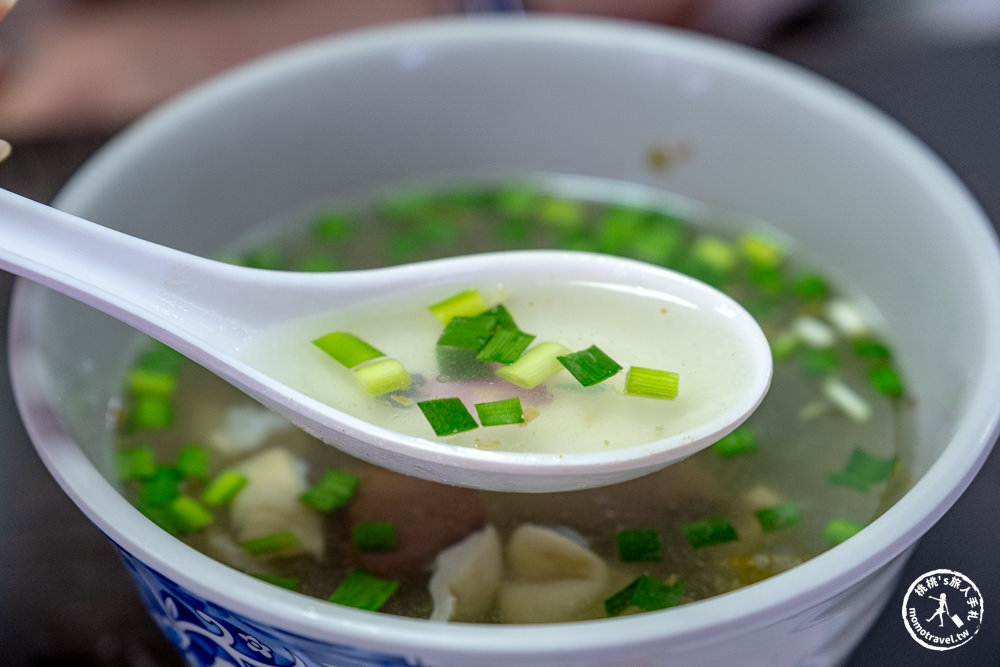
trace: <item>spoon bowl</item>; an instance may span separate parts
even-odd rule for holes
[[[104,312],[165,343],[226,380],[319,439],[363,460],[403,473],[448,484],[500,491],[543,492],[580,489],[616,483],[655,471],[708,446],[735,428],[755,410],[769,387],[772,370],[770,347],[755,320],[737,303],[719,291],[682,274],[633,260],[591,253],[560,251],[514,251],[462,256],[381,269],[327,273],[278,272],[243,267],[203,258],[132,237],[5,191],[0,191],[0,267],[56,290]],[[606,451],[565,454],[488,451],[400,433],[369,423],[306,395],[247,362],[242,353],[248,344],[281,325],[320,314],[358,309],[387,299],[419,299],[447,287],[459,291],[481,283],[514,278],[548,284],[599,284],[647,296],[666,297],[710,314],[719,331],[744,343],[737,362],[745,366],[745,380],[736,397],[695,427],[643,444]]]

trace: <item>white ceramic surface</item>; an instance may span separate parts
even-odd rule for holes
[[[128,554],[126,562],[170,580],[150,586],[148,572],[136,576],[150,592],[153,614],[176,633],[183,620],[177,600],[228,614],[304,664],[555,665],[829,665],[842,660],[880,609],[908,550],[969,484],[996,438],[1000,409],[1000,349],[991,339],[1000,326],[1000,263],[995,239],[976,204],[942,164],[893,122],[826,82],[749,50],[663,29],[580,20],[501,19],[435,22],[371,31],[297,49],[202,87],[149,117],[113,142],[71,182],[57,203],[98,222],[189,251],[212,252],[249,222],[265,219],[320,196],[350,192],[427,174],[486,174],[513,171],[572,173],[661,187],[726,210],[768,221],[794,238],[803,253],[852,289],[863,290],[884,328],[893,333],[897,354],[919,407],[911,466],[916,484],[898,503],[858,535],[803,565],[744,589],[702,602],[635,617],[541,627],[438,625],[344,609],[276,589],[204,558],[157,529],[129,505],[99,473],[108,469],[103,407],[114,392],[131,332],[106,318],[33,285],[19,284],[12,312],[11,363],[17,397],[36,447],[58,481],[99,527]],[[651,146],[682,146],[690,157],[667,170],[650,169],[645,159]]]

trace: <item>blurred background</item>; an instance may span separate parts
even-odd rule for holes
[[[205,78],[258,54],[302,40],[374,23],[461,11],[462,3],[443,0],[286,0],[25,0],[11,9],[12,0],[0,0],[0,53],[0,139],[10,140],[14,152],[0,167],[0,187],[47,203],[80,165],[118,130],[152,106]],[[528,0],[528,11],[572,11],[667,23],[736,40],[797,63],[843,85],[899,121],[938,153],[968,186],[994,222],[1000,221],[1000,0]],[[48,476],[28,440],[15,410],[7,375],[6,340],[0,333],[0,663],[7,666],[92,666],[175,667],[182,663],[144,611],[112,549]],[[921,542],[879,621],[848,662],[849,666],[920,665],[1000,666],[1000,612],[985,613],[981,631],[970,643],[951,651],[929,651],[913,642],[904,627],[899,614],[906,586],[923,572],[943,568],[961,571],[979,586],[987,607],[1000,603],[1000,454],[994,453],[970,489]],[[0,318],[5,321],[13,277],[0,272]],[[519,4],[472,1],[466,7]]]

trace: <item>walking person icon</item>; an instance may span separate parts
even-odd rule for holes
[[[932,618],[938,617],[940,622],[938,626],[943,627],[944,625],[944,616],[948,611],[946,595],[943,591],[939,599],[932,596],[927,596],[931,599],[938,601],[938,608],[930,618],[926,619],[927,623],[934,619]]]

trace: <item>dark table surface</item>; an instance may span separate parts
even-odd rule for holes
[[[0,331],[0,665],[172,667],[181,663],[144,611],[112,549],[53,482],[33,450],[16,413],[7,376],[6,340]],[[974,193],[992,220],[1000,222],[1000,12],[961,22],[959,13],[944,21],[900,10],[901,2],[863,3],[845,1],[822,4],[819,11],[783,31],[762,47],[835,80],[883,109],[937,151]],[[900,588],[885,600],[885,612],[848,662],[853,667],[896,665],[964,666],[1000,665],[1000,612],[986,613],[980,633],[969,643],[952,651],[930,651],[916,644],[905,631],[899,613],[906,585],[925,571],[944,568],[963,572],[979,586],[987,609],[1000,602],[1000,493],[1000,453],[994,453],[968,491],[938,524],[930,528],[908,564]],[[77,137],[19,145],[12,159],[0,166],[0,187],[47,202],[80,163],[107,137]],[[0,318],[5,321],[12,278],[0,271]],[[935,5],[952,7],[990,4],[948,0]]]

